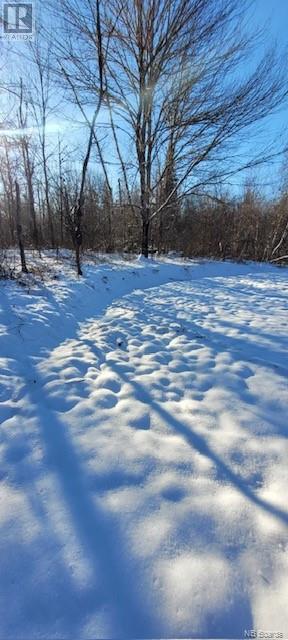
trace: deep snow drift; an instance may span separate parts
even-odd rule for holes
[[[201,263],[140,262],[119,264],[85,267],[85,279],[78,281],[67,266],[59,280],[24,288],[12,282],[0,282],[0,553],[0,638],[125,638],[244,637],[245,628],[277,632],[288,638],[288,521],[287,498],[288,475],[287,420],[287,271],[266,266]]]

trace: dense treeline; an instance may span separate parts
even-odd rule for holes
[[[149,231],[149,252],[165,254],[171,251],[177,251],[188,257],[199,256],[226,259],[269,261],[288,261],[288,193],[283,192],[276,201],[263,200],[251,186],[244,186],[242,195],[235,198],[226,196],[212,198],[191,196],[184,199],[163,211],[153,222]],[[127,205],[121,205],[121,185],[119,184],[117,197],[113,198],[100,177],[96,180],[88,179],[85,195],[83,222],[83,249],[90,249],[98,251],[135,253],[141,251],[141,223],[134,210]],[[21,230],[23,243],[28,248],[74,248],[70,230],[70,214],[73,195],[72,186],[62,178],[62,185],[51,189],[51,200],[50,204],[53,229],[53,242],[51,238],[50,227],[43,191],[38,184],[37,197],[32,215],[28,192],[23,187],[20,205],[21,209]],[[13,188],[10,192],[5,181],[6,188],[0,199],[0,248],[4,249],[17,245],[17,200]],[[139,194],[134,193],[135,203],[139,202]],[[9,184],[15,184],[11,175]]]
[[[34,40],[15,55],[10,73],[1,84],[0,128],[0,247],[19,246],[25,271],[25,247],[75,248],[77,272],[81,276],[81,250],[87,248],[108,251],[142,252],[145,257],[150,252],[166,253],[175,250],[185,255],[258,260],[284,260],[287,253],[287,191],[267,202],[251,184],[244,187],[242,194],[228,193],[226,185],[235,175],[255,170],[256,166],[283,152],[286,144],[263,142],[257,128],[287,101],[286,57],[275,48],[259,51],[260,35],[248,29],[250,1],[218,0],[111,0],[105,4],[100,0],[81,0],[81,12],[77,0],[49,0]],[[63,113],[72,125],[62,134]],[[78,118],[82,127],[74,139],[74,125]],[[53,35],[47,31],[52,23]]]

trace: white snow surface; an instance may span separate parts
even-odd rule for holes
[[[0,639],[57,638],[243,638],[245,630],[255,629],[288,635],[287,380],[287,270],[265,265],[200,262],[146,261],[124,262],[119,259],[111,264],[85,264],[85,278],[78,280],[67,265],[59,268],[62,277],[39,284],[35,279],[25,287],[7,280],[0,282]]]

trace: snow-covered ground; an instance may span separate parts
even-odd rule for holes
[[[5,280],[0,283],[0,422],[0,637],[5,639],[60,638],[242,638],[251,629],[288,635],[288,518],[287,495],[288,478],[287,417],[287,271],[264,265],[238,265],[218,263],[118,262],[101,266],[86,264],[84,280],[77,280],[67,266],[59,268],[63,277],[38,284],[33,280],[27,288]]]

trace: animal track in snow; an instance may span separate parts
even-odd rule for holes
[[[111,372],[104,370],[107,368],[102,368],[100,375],[98,376],[96,380],[96,384],[97,388],[101,389],[101,388],[110,390],[111,391],[116,394],[118,394],[121,390],[121,383],[118,378],[115,377],[112,372],[110,373]]]
[[[93,390],[92,396],[95,406],[104,409],[111,409],[115,407],[117,405],[118,401],[117,395],[108,389],[102,388],[104,389],[98,389],[94,391]]]
[[[182,500],[185,496],[185,492],[182,487],[178,487],[177,485],[173,486],[174,485],[166,487],[161,491],[162,498],[163,497],[167,500],[173,502],[178,502]]]
[[[148,411],[143,411],[143,414],[134,418],[135,417],[131,417],[129,421],[130,426],[137,429],[149,430],[150,428],[150,415]]]

